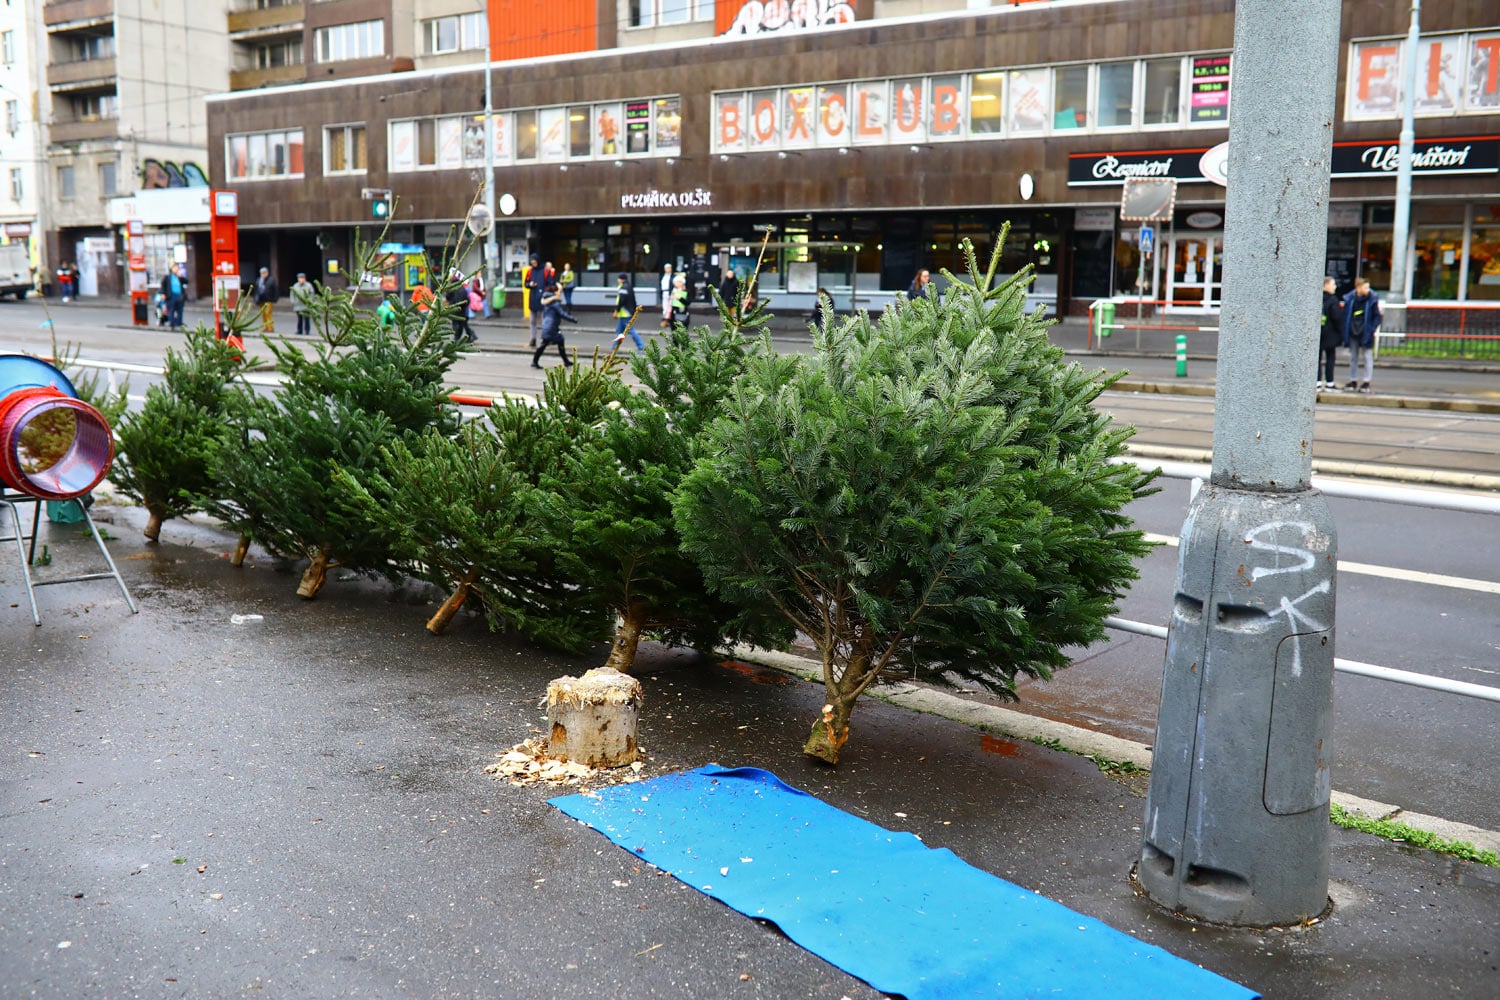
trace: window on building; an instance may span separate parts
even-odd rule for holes
[[[8,135],[15,136],[19,129],[20,121],[19,101],[11,99],[6,101],[5,112],[6,128]]]
[[[116,94],[89,94],[72,97],[71,101],[74,119],[83,121],[115,118],[117,114],[118,100]]]
[[[0,59],[6,67],[15,63],[15,32],[11,30],[0,31]]]
[[[1003,131],[1004,111],[1004,72],[974,74],[970,89],[970,131],[974,134],[999,134]]]
[[[364,125],[340,125],[325,129],[325,152],[324,157],[325,173],[330,174],[364,172],[366,168],[366,130]]]
[[[385,54],[385,25],[383,20],[370,20],[317,29],[314,36],[316,62],[323,63],[377,57]]]
[[[1182,60],[1178,58],[1144,61],[1143,112],[1142,125],[1178,125],[1181,118],[1182,74]]]
[[[298,129],[276,132],[230,135],[226,137],[226,176],[232,180],[289,177],[300,177],[303,173],[303,131]]]
[[[70,165],[64,165],[57,168],[57,185],[59,196],[64,199],[70,199],[76,197],[76,189],[74,167]]]
[[[1068,66],[1058,68],[1054,74],[1053,129],[1058,130],[1079,129],[1088,128],[1089,88],[1090,66]]]
[[[256,46],[256,69],[266,69],[303,64],[302,41],[299,37],[291,40]]]
[[[1130,127],[1133,121],[1134,87],[1137,65],[1133,62],[1104,63],[1097,67],[1097,79],[1095,105],[1095,123],[1098,128],[1111,128]]]
[[[115,57],[115,40],[112,34],[85,34],[74,36],[70,41],[72,61],[90,61]]]
[[[515,112],[515,140],[516,144],[515,159],[520,160],[534,160],[537,156],[537,114],[535,110]]]
[[[647,27],[687,23],[691,21],[713,21],[715,16],[714,0],[630,0],[630,27]]]
[[[13,202],[19,203],[23,199],[24,193],[23,171],[22,168],[10,168],[10,195]]]
[[[105,196],[112,196],[118,193],[117,184],[117,163],[113,161],[105,161],[98,164],[98,174],[100,191]]]
[[[485,14],[478,12],[429,19],[423,22],[423,35],[425,43],[425,51],[429,54],[436,54],[485,48],[487,41],[487,30]]]
[[[1500,300],[1500,225],[1487,225],[1476,219],[1471,233],[1467,274],[1467,300]]]
[[[589,105],[572,107],[568,108],[568,128],[570,157],[589,157],[592,132]]]

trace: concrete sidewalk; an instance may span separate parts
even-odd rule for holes
[[[0,556],[0,714],[0,760],[0,982],[7,997],[361,997],[878,997],[870,988],[791,944],[773,928],[744,917],[651,869],[545,804],[556,789],[511,786],[481,772],[499,753],[547,728],[538,702],[549,679],[601,663],[603,646],[580,658],[559,657],[488,632],[479,619],[463,615],[442,638],[423,631],[434,595],[417,587],[395,590],[337,573],[315,603],[295,598],[296,576],[254,556],[243,570],[227,566],[233,540],[206,523],[169,521],[157,546],[141,540],[142,510],[99,505],[115,537],[110,546],[143,612],[132,617],[109,581],[41,589],[43,627],[31,626],[13,557]],[[1196,925],[1162,912],[1136,893],[1129,872],[1140,845],[1145,776],[1103,772],[1087,759],[936,715],[923,689],[891,688],[856,710],[854,735],[837,770],[803,760],[798,749],[823,700],[822,687],[738,660],[725,663],[652,647],[646,652],[641,736],[651,775],[712,762],[763,767],[833,805],[892,829],[908,830],[976,865],[1275,998],[1491,997],[1500,978],[1500,871],[1333,828],[1331,911],[1309,927],[1254,932]],[[54,575],[94,568],[76,526],[46,527]],[[1084,750],[1079,732],[1059,741]]]

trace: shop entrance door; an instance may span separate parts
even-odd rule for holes
[[[1171,265],[1167,273],[1166,311],[1217,312],[1221,299],[1223,232],[1190,232],[1173,234],[1168,255]]]

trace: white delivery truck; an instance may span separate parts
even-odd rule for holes
[[[30,268],[28,248],[21,244],[0,245],[0,296],[13,295],[18,300],[23,299],[33,288],[33,276]]]

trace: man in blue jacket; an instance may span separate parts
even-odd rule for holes
[[[1349,379],[1344,388],[1349,391],[1371,392],[1371,387],[1376,339],[1382,320],[1379,297],[1371,290],[1368,279],[1359,276],[1355,281],[1353,290],[1343,297],[1343,343],[1349,350]],[[1361,359],[1363,363],[1363,380],[1358,379]]]

